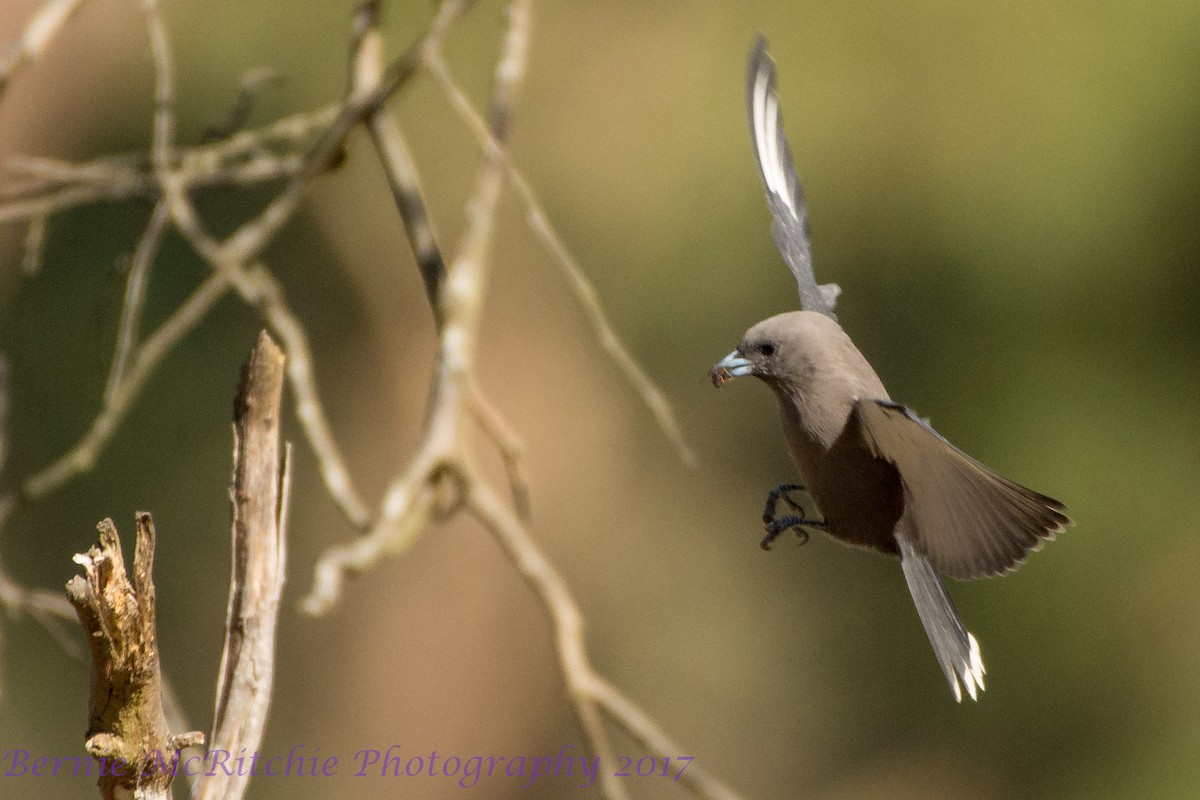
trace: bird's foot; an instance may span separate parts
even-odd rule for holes
[[[807,519],[801,516],[790,515],[776,518],[765,524],[766,534],[760,545],[765,550],[770,550],[774,540],[789,529],[795,529],[799,540],[799,544],[804,545],[809,539],[808,528],[824,531],[828,529],[825,521]]]
[[[768,493],[762,519],[765,525],[771,525],[776,518],[776,508],[781,499],[795,512],[803,518],[805,509],[789,495],[791,491],[803,491],[805,487],[799,484],[780,484],[773,487]]]
[[[772,488],[768,494],[763,516],[766,534],[760,545],[764,550],[770,550],[773,541],[789,529],[795,529],[801,545],[809,540],[808,528],[819,530],[827,530],[826,521],[806,518],[805,511],[801,504],[793,499],[789,493],[793,491],[802,491],[804,486],[796,484],[781,484]],[[781,499],[796,513],[780,517],[776,517],[776,508]]]
[[[820,519],[805,518],[804,507],[792,499],[791,492],[803,492],[805,488],[797,483],[781,483],[767,492],[767,505],[762,511],[762,522],[767,528],[767,535],[763,537],[761,548],[768,552],[771,544],[786,530],[795,529],[801,545],[809,540],[809,531],[804,528],[826,529],[826,524]],[[781,499],[795,513],[782,517],[775,517],[775,511]]]

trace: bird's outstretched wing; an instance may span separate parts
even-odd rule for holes
[[[1001,476],[948,442],[908,408],[886,400],[858,399],[852,409],[866,444],[875,456],[896,465],[903,485],[905,504],[901,524],[913,547],[944,575],[961,580],[1002,574],[1015,568],[1032,551],[1070,524],[1062,503]]]
[[[766,51],[766,39],[760,34],[755,39],[748,64],[747,85],[747,100],[752,139],[773,220],[772,233],[777,246],[798,284],[801,306],[805,310],[816,311],[836,319],[833,309],[840,290],[835,284],[817,285],[812,265],[806,203],[783,128],[775,84],[776,71],[774,61]]]

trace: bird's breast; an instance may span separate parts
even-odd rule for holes
[[[854,397],[827,398],[817,407],[801,399],[777,392],[781,420],[790,453],[808,493],[827,523],[829,535],[849,543],[896,555],[895,528],[903,510],[903,492],[895,466],[874,457],[850,420]]]

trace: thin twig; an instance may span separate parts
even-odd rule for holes
[[[694,466],[697,460],[694,451],[687,443],[668,400],[624,345],[609,322],[594,288],[579,265],[551,224],[536,193],[512,159],[505,145],[492,134],[483,118],[474,108],[465,94],[454,81],[437,50],[426,50],[426,61],[431,71],[443,87],[455,109],[476,137],[485,153],[495,153],[508,172],[510,178],[526,205],[529,224],[562,271],[570,288],[577,298],[603,349],[625,375],[687,466]]]
[[[613,759],[611,743],[596,713],[602,711],[633,736],[650,752],[665,758],[685,752],[645,711],[595,672],[587,656],[584,642],[582,613],[563,579],[523,526],[482,482],[472,482],[466,505],[474,517],[498,539],[508,556],[537,594],[550,614],[561,672],[588,739],[603,759]],[[707,772],[692,763],[680,776],[680,782],[690,787],[697,795],[714,800],[735,800],[740,796]],[[614,780],[615,785],[602,787],[607,797],[623,797],[624,787]],[[616,772],[615,768],[603,770],[610,777]]]
[[[199,170],[200,175],[204,174],[206,162],[210,160],[214,164],[229,163],[261,155],[263,151],[276,146],[293,148],[305,142],[310,142],[315,135],[319,135],[332,124],[344,107],[344,103],[335,103],[313,112],[301,112],[275,121],[257,129],[240,131],[221,141],[190,148],[179,158],[187,161]]]
[[[155,0],[146,0],[142,3],[155,62],[155,120],[151,162],[171,218],[219,274],[173,315],[169,323],[186,322],[180,336],[201,318],[231,283],[246,301],[256,302],[290,349],[290,376],[296,389],[298,412],[320,461],[330,491],[352,522],[362,527],[368,521],[364,505],[357,498],[324,417],[312,379],[311,360],[303,330],[283,301],[281,292],[263,267],[241,268],[204,233],[187,198],[187,176],[172,168],[176,160],[171,144],[173,137],[172,82],[167,38]],[[26,481],[22,493],[25,500],[39,497],[90,466],[138,390],[148,370],[166,353],[151,346],[165,344],[161,338],[147,340],[127,378],[121,365],[133,351],[126,346],[136,326],[138,302],[126,303],[114,366],[103,409],[84,438],[50,467]],[[311,128],[312,119],[328,117],[328,110],[309,118],[292,118],[288,125],[267,129],[273,135],[293,135]],[[197,152],[196,162],[212,161],[209,152],[238,153],[237,148],[247,149],[250,139],[241,135],[227,143]],[[96,164],[91,175],[85,167],[70,178],[101,180],[112,171],[114,164]],[[135,172],[124,188],[130,192],[143,191],[144,178]],[[157,238],[152,226],[142,244],[152,245]],[[180,327],[164,325],[164,333]]]
[[[75,623],[77,619],[72,605],[58,592],[26,588],[9,577],[0,564],[0,607],[11,619],[25,613],[42,625],[68,655],[76,659],[82,655],[78,638],[67,631],[63,623]],[[15,495],[11,494],[0,500],[0,530],[3,530],[17,504]],[[3,426],[0,431],[8,430],[5,420]],[[6,386],[2,394],[7,398]],[[6,436],[0,432],[0,439]]]
[[[300,606],[307,614],[326,614],[337,602],[345,576],[370,568],[386,554],[395,554],[407,548],[428,523],[434,511],[437,488],[445,478],[461,474],[462,431],[469,386],[469,367],[473,363],[486,267],[485,256],[499,193],[501,175],[492,162],[484,162],[468,202],[468,220],[457,255],[435,299],[435,318],[439,320],[437,366],[428,406],[430,410],[421,444],[408,467],[389,483],[381,503],[379,517],[370,531],[353,543],[328,549],[314,566],[314,586]],[[470,3],[450,1],[442,6],[425,42],[427,47],[437,47],[438,37]]]
[[[142,175],[131,172],[116,173],[110,182],[93,182],[85,180],[64,186],[57,183],[47,182],[38,182],[7,192],[0,202],[0,222],[4,222],[42,217],[81,205],[106,200],[123,200],[135,197],[151,197],[153,193],[151,182]]]
[[[36,218],[84,204],[106,200],[124,200],[134,196],[154,200],[160,195],[151,164],[143,152],[101,157],[81,164],[43,157],[22,155],[10,157],[5,164],[7,172],[20,179],[0,188],[0,222]],[[171,161],[187,164],[188,184],[193,189],[231,185],[247,187],[293,177],[305,163],[303,155],[292,151],[311,142],[315,133],[329,126],[336,118],[344,104],[336,104],[317,111],[292,115],[255,130],[239,132],[227,140],[211,144],[194,146],[175,152]]]
[[[77,183],[103,185],[119,182],[126,176],[146,169],[149,165],[143,153],[102,156],[87,162],[76,163],[46,156],[19,154],[9,157],[5,164],[6,170],[29,180],[55,186]],[[30,191],[26,186],[16,190],[7,189],[0,196],[5,198],[22,196],[22,191]]]
[[[350,522],[361,530],[369,525],[371,516],[355,488],[325,413],[317,388],[313,357],[306,330],[286,301],[281,287],[264,265],[255,263],[245,273],[252,293],[241,296],[256,308],[272,332],[278,337],[287,356],[287,374],[294,398],[295,410],[310,446],[316,456],[323,480],[332,498]]]
[[[417,170],[398,124],[386,108],[381,107],[367,117],[366,121],[403,223],[438,324],[442,323],[439,297],[447,269],[424,201]],[[524,519],[530,514],[530,498],[522,445],[472,380],[468,393],[473,416],[501,453],[518,512]],[[379,1],[365,0],[356,10],[352,48],[352,94],[367,93],[382,75],[382,36],[378,26]],[[506,57],[497,65],[496,98],[497,119],[493,123],[503,139],[513,84],[523,71],[524,40],[505,48]],[[464,9],[463,3],[444,3],[431,28],[442,32]],[[511,25],[509,35],[527,39],[527,31]],[[439,38],[431,36],[426,49],[437,49]]]
[[[421,52],[428,43],[439,40],[451,24],[474,5],[475,0],[447,0],[442,7],[453,6],[453,14],[440,12],[428,32],[390,63],[372,91],[356,96],[346,105],[306,156],[304,168],[290,179],[288,184],[251,224],[244,225],[228,238],[229,248],[244,261],[250,260],[270,242],[278,231],[292,216],[310,182],[331,164],[341,150],[346,136],[361,121],[375,110],[412,77],[421,62]]]
[[[600,676],[594,675],[588,685],[599,708],[643,745],[647,750],[664,758],[684,752],[684,748],[670,738],[646,712],[609,682]],[[678,777],[679,782],[689,787],[699,796],[716,800],[739,800],[740,796],[699,765],[692,763]]]
[[[422,460],[414,461],[404,479],[394,482],[390,488],[380,517],[382,521],[369,532],[348,543],[331,546],[322,553],[314,566],[313,586],[300,604],[300,611],[311,616],[323,616],[333,609],[340,597],[345,578],[362,573],[376,565],[384,554],[398,554],[408,547],[428,524],[435,506],[436,490],[427,482],[431,470],[425,462],[436,460],[431,455]]]
[[[157,201],[160,193],[148,162],[129,159],[123,156],[81,164],[24,157],[9,159],[8,172],[26,176],[25,181],[0,189],[0,222],[34,219],[83,205],[104,201],[120,201],[136,198]],[[194,148],[183,151],[181,157],[188,165],[188,185],[192,190],[225,186],[251,187],[293,177],[302,167],[305,159],[299,154],[261,152],[238,159],[219,160],[211,149]],[[46,168],[52,164],[57,175],[50,177]],[[99,168],[105,169],[107,176],[97,174]]]
[[[430,304],[441,323],[439,296],[446,269],[426,207],[416,168],[398,125],[386,108],[381,107],[367,118],[367,124],[391,189],[423,279]],[[473,416],[501,453],[518,512],[524,519],[529,516],[530,498],[522,445],[471,378],[468,395]],[[382,37],[378,27],[378,2],[369,0],[360,4],[356,18],[352,63],[355,82],[352,91],[365,92],[380,78]],[[516,83],[523,73],[528,31],[519,24],[511,24],[507,35],[514,41],[503,49],[504,55],[497,65],[493,107],[497,116],[493,123],[500,139],[506,137],[507,119]],[[443,32],[466,7],[461,3],[444,3],[431,28]],[[439,51],[439,37],[430,36],[426,50]],[[529,15],[517,14],[512,22],[519,23]]]
[[[148,284],[150,271],[158,252],[169,216],[166,204],[159,201],[155,206],[148,223],[135,250],[129,270],[113,356],[103,396],[105,404],[111,404],[124,379],[129,360],[136,346],[138,332]]]
[[[402,221],[422,278],[428,301],[435,314],[439,312],[437,298],[446,274],[446,265],[424,200],[417,168],[399,125],[383,105],[367,115],[366,124]],[[356,8],[351,55],[352,96],[367,95],[382,78],[382,58],[383,38],[379,26],[379,0],[365,0]],[[461,11],[461,4],[445,3],[438,16]]]
[[[127,376],[109,402],[105,402],[86,433],[66,452],[51,464],[23,482],[19,491],[21,500],[28,502],[35,501],[61,486],[71,478],[91,468],[99,454],[129,410],[150,376],[162,360],[207,314],[211,308],[229,289],[222,275],[214,275],[206,279],[172,315],[144,341],[130,365]]]
[[[47,47],[64,24],[83,4],[84,0],[48,0],[35,14],[20,36],[0,59],[0,99],[16,74],[35,60]]]
[[[51,637],[69,657],[79,659],[83,653],[77,632],[72,629],[77,619],[71,606],[60,592],[26,588],[13,580],[0,569],[0,608],[12,619],[24,614],[28,616],[44,628]]]
[[[269,89],[279,85],[282,81],[281,76],[271,68],[256,66],[243,75],[234,104],[226,121],[205,131],[202,140],[206,142],[216,141],[228,138],[243,128],[250,116],[258,99]]]
[[[207,260],[216,273],[225,277],[244,301],[256,307],[283,342],[289,365],[288,374],[297,398],[297,412],[308,439],[316,453],[327,488],[348,519],[359,528],[368,525],[369,515],[356,490],[327,420],[316,389],[310,349],[303,327],[285,302],[282,290],[263,264],[245,266],[252,253],[261,249],[277,229],[268,224],[271,213],[293,213],[301,191],[318,171],[307,167],[292,181],[294,203],[280,205],[278,198],[254,220],[244,225],[222,244],[209,235],[200,221],[187,193],[186,166],[174,170],[170,158],[174,127],[171,55],[157,0],[142,0],[155,70],[155,117],[152,152],[155,173],[175,225],[198,253]],[[309,176],[300,182],[300,174]]]
[[[566,247],[546,216],[536,197],[528,195],[528,220],[532,230],[541,239],[561,268],[569,286],[575,294],[599,339],[602,348],[626,376],[650,411],[686,466],[696,466],[697,457],[685,438],[669,401],[624,345],[607,319],[594,288],[575,258]],[[524,177],[516,182],[520,189]]]
[[[536,546],[517,519],[482,481],[472,481],[466,499],[467,509],[499,542],[512,562],[539,596],[551,619],[560,672],[589,747],[600,760],[601,787],[605,797],[614,800],[628,797],[624,787],[615,776],[617,765],[611,742],[599,716],[591,685],[596,680],[583,643],[583,615],[565,583],[552,564]]]
[[[289,354],[289,374],[305,434],[316,453],[328,489],[348,519],[359,528],[368,525],[370,517],[357,494],[328,425],[316,389],[305,331],[284,301],[280,288],[263,266],[236,258],[263,248],[285,216],[293,214],[302,190],[333,156],[351,125],[402,85],[419,61],[420,42],[390,65],[380,86],[351,109],[345,104],[308,115],[297,115],[264,128],[260,134],[242,133],[225,142],[176,154],[172,149],[173,126],[170,59],[166,35],[155,0],[144,0],[142,7],[146,15],[156,70],[155,87],[156,106],[151,178],[138,168],[136,159],[122,157],[88,165],[62,165],[54,180],[77,182],[39,199],[0,205],[0,220],[40,215],[81,202],[157,194],[154,177],[165,194],[172,220],[201,254],[246,301],[258,306]],[[252,152],[261,142],[276,138],[293,142],[325,124],[327,131],[298,168],[293,158],[282,171],[292,175],[290,204],[272,206],[274,217],[260,217],[261,224],[247,223],[223,249],[205,233],[187,198],[187,187],[205,183],[220,171],[221,160]],[[82,440],[50,466],[24,483],[22,499],[36,499],[90,466],[137,392],[118,392],[111,380],[107,392],[110,398]],[[138,358],[139,363],[153,367],[165,352],[151,352],[152,358]],[[194,324],[192,309],[185,305],[171,319],[188,318]],[[435,35],[444,35],[449,18],[442,16]],[[206,292],[193,298],[216,301],[217,294]],[[472,3],[459,2],[456,17]],[[267,170],[268,176],[278,177],[282,170]],[[183,167],[174,171],[173,164],[182,159]]]
[[[530,483],[526,468],[523,444],[497,409],[472,380],[470,395],[470,410],[476,422],[497,448],[501,456],[517,514],[523,521],[528,521],[532,515]]]

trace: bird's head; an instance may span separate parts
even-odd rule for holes
[[[831,345],[836,349],[838,340],[846,338],[839,325],[824,314],[806,311],[794,311],[771,317],[752,326],[744,335],[737,349],[713,366],[709,374],[714,386],[719,387],[733,378],[751,375],[759,378],[770,384],[802,382],[811,373],[823,350]]]

